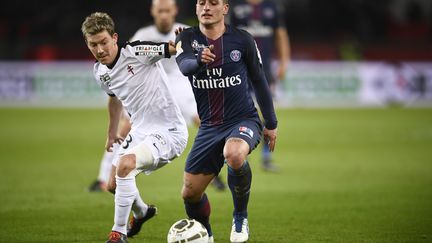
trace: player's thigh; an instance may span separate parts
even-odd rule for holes
[[[199,201],[205,190],[208,185],[215,176],[214,174],[193,174],[186,172],[184,172],[184,179],[182,192],[182,196],[184,200],[188,201],[192,201],[194,202]]]
[[[157,131],[147,134],[134,133],[132,130],[125,141],[130,141],[130,146],[125,146],[121,148],[127,150],[123,152],[123,157],[131,154],[135,155],[135,169],[133,173],[135,175],[142,172],[148,174],[162,167],[181,154],[186,146],[187,142],[187,134],[180,132],[175,133],[157,132]]]
[[[223,149],[230,149],[230,151],[237,149],[238,150],[242,150],[246,149],[248,154],[254,149],[256,148],[260,141],[262,134],[263,127],[261,121],[257,118],[255,119],[246,119],[237,123],[232,127],[229,135],[226,140],[227,141]],[[244,141],[245,143],[241,142]]]
[[[188,155],[185,166],[185,172],[193,174],[213,174],[217,175],[220,171],[224,164],[223,149],[227,135],[230,134],[225,131],[221,131],[217,129],[205,127],[201,127],[198,132],[193,145]]]

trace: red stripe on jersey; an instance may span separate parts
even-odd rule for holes
[[[210,114],[210,121],[211,125],[218,125],[223,123],[224,113],[224,89],[214,89],[208,91],[209,106]],[[215,40],[207,39],[209,45],[214,45],[214,48],[212,52],[216,55],[215,61],[208,65],[208,69],[219,67],[220,69],[224,62],[223,55],[223,35],[221,37]]]

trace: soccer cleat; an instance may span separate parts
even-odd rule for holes
[[[208,243],[214,243],[214,237],[213,236],[209,236],[208,241]]]
[[[274,164],[269,161],[265,161],[262,163],[262,167],[263,171],[276,173],[277,172],[279,171],[278,167],[274,165]]]
[[[127,236],[121,233],[116,231],[112,231],[109,235],[109,237],[106,243],[128,243],[128,241]]]
[[[217,177],[214,177],[211,183],[215,188],[216,189],[219,191],[224,191],[226,186],[225,185],[225,184],[219,176],[215,176]]]
[[[141,228],[143,224],[144,223],[153,217],[157,214],[157,208],[153,205],[149,205],[146,215],[142,218],[141,219],[137,219],[134,217],[131,218],[128,228],[127,235],[128,237],[132,237],[140,232]]]
[[[249,231],[248,222],[247,218],[241,217],[237,217],[236,215],[233,220],[232,228],[230,237],[230,241],[233,243],[245,242],[248,240],[249,236]]]
[[[88,190],[91,192],[96,192],[107,191],[107,183],[103,182],[99,180],[95,180],[89,187]]]

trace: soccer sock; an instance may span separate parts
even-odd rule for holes
[[[112,167],[112,161],[114,157],[114,152],[109,152],[105,151],[101,161],[100,166],[98,178],[99,181],[106,183],[108,183]]]
[[[267,142],[263,141],[262,150],[262,155],[263,163],[266,164],[270,163],[271,156],[270,147],[269,149],[269,144]]]
[[[132,206],[132,210],[133,214],[136,219],[140,219],[144,217],[146,215],[148,207],[148,205],[144,203],[144,202],[141,197],[138,189],[137,188],[136,196],[135,200]]]
[[[120,232],[126,235],[127,229],[127,224],[132,205],[136,197],[137,193],[137,188],[135,182],[135,177],[131,177],[121,178],[116,176],[117,189],[115,195],[115,208],[114,225],[112,229],[114,231]]]
[[[252,177],[251,169],[247,161],[245,161],[242,166],[242,167],[238,169],[234,169],[228,166],[228,184],[232,194],[234,205],[234,209],[233,216],[239,216],[247,218],[247,209],[250,192]]]
[[[204,225],[208,232],[209,236],[212,236],[211,225],[210,227],[209,218],[211,210],[210,204],[206,194],[204,193],[202,197],[199,202],[189,202],[185,201],[185,206],[186,212],[189,217],[198,221]]]

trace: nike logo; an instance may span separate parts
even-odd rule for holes
[[[156,143],[153,143],[153,145],[159,152],[159,149],[156,145]]]

